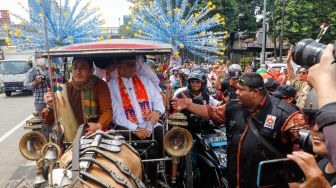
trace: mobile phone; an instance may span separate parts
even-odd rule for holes
[[[292,182],[301,182],[305,180],[305,176],[303,172],[299,166],[293,161],[287,158],[282,158],[284,159],[278,159],[263,161],[260,162],[258,168],[258,172],[257,183],[258,187],[266,187],[270,186],[286,184]]]

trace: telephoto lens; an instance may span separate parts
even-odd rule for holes
[[[312,39],[304,39],[300,41],[299,41],[297,45],[292,48],[292,55],[293,61],[297,64],[306,68],[308,68],[320,62],[320,59],[326,46],[325,44],[319,43]],[[336,50],[334,50],[334,56],[336,59]],[[336,45],[336,41],[335,40],[334,46]]]

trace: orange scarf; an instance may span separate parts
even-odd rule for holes
[[[135,93],[141,110],[141,113],[144,118],[148,116],[151,112],[148,98],[146,90],[142,82],[136,74],[132,79],[133,84]],[[127,119],[134,123],[138,123],[138,120],[134,111],[134,109],[130,98],[127,92],[127,90],[124,84],[121,76],[119,74],[118,79],[118,81],[120,90],[121,98],[123,106]]]

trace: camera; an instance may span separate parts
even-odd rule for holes
[[[305,130],[303,129],[299,131],[299,136],[300,134],[299,140],[299,144],[302,149],[306,152],[309,153],[314,154],[313,149],[311,138],[310,132],[309,130]]]
[[[293,61],[297,64],[304,67],[308,68],[320,62],[320,59],[326,46],[325,44],[319,43],[312,39],[304,39],[300,41],[293,47],[291,52],[292,54]],[[336,59],[336,51],[334,48],[334,56]],[[336,42],[335,40],[334,47],[335,48],[336,46]]]

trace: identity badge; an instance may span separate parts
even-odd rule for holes
[[[271,129],[274,129],[275,122],[276,120],[276,116],[268,115],[267,114],[266,122],[265,120],[264,127]]]

